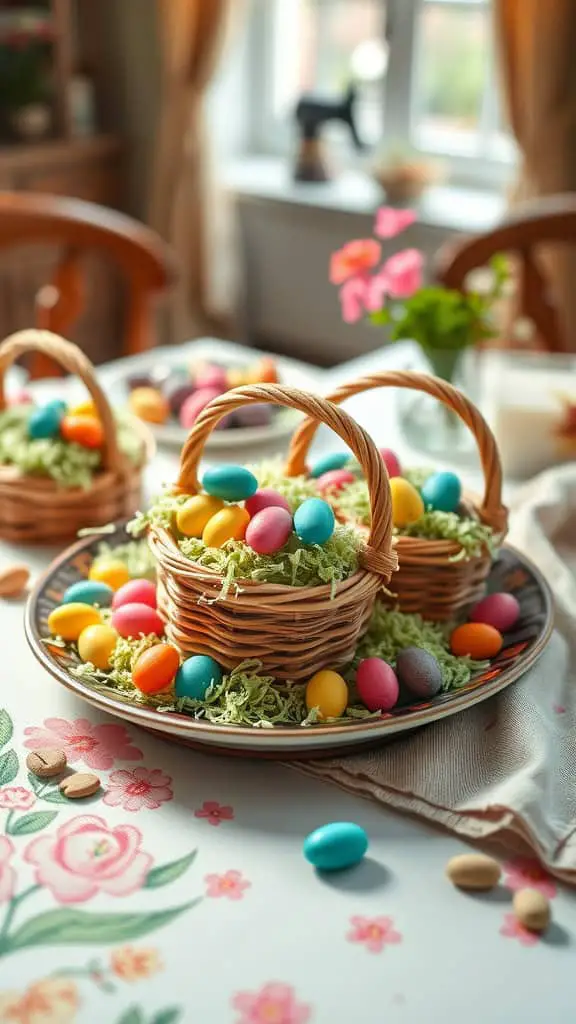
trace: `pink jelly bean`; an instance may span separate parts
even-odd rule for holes
[[[246,529],[245,541],[256,553],[264,555],[272,554],[284,546],[292,532],[293,526],[291,514],[284,508],[270,506],[257,513],[250,521]]]
[[[154,634],[161,637],[164,632],[164,625],[156,610],[146,604],[136,603],[125,604],[113,611],[111,621],[112,626],[122,638],[133,638],[142,635]]]
[[[254,495],[245,501],[245,507],[252,519],[258,512],[268,507],[278,507],[290,512],[290,507],[286,498],[274,489],[270,488],[261,488],[256,491]]]
[[[343,469],[335,469],[322,474],[317,480],[317,486],[320,493],[323,494],[340,490],[349,484],[354,483],[357,478],[349,470]]]
[[[393,708],[398,701],[399,693],[399,685],[397,677],[391,666],[382,659],[375,657],[362,660],[358,666],[356,677],[356,686],[361,700],[370,711],[387,711]]]
[[[221,393],[228,389],[227,373],[222,367],[213,365],[200,366],[195,375],[195,384],[198,389],[210,388],[218,390]]]
[[[142,578],[136,578],[129,581],[118,589],[114,594],[112,601],[112,608],[116,609],[124,605],[137,603],[147,605],[155,609],[157,605],[156,592],[156,587],[150,580]]]
[[[500,632],[505,632],[511,629],[517,622],[520,616],[520,606],[518,601],[511,593],[499,592],[487,596],[475,605],[470,613],[469,618],[471,622],[483,623],[492,626]]]
[[[193,426],[203,409],[214,399],[222,393],[222,389],[212,388],[204,388],[196,391],[185,400],[180,411],[180,423],[185,429],[189,429]],[[222,427],[222,420],[217,426]]]
[[[391,449],[385,448],[381,448],[380,453],[385,464],[389,477],[396,477],[402,475],[401,466],[400,462],[397,456]]]

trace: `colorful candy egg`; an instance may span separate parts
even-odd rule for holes
[[[221,548],[228,540],[243,540],[251,517],[245,509],[237,505],[229,505],[217,512],[207,523],[202,534],[202,540],[207,547]]]
[[[181,426],[191,430],[200,414],[208,404],[222,393],[220,389],[208,388],[203,388],[196,391],[186,398],[181,407],[179,417]],[[216,426],[221,427],[221,422]]]
[[[197,368],[194,378],[197,389],[209,388],[217,390],[222,393],[228,389],[227,371],[222,367],[211,364],[206,364]]]
[[[471,611],[469,617],[471,622],[482,623],[492,626],[501,633],[507,632],[515,626],[520,616],[520,604],[514,595],[504,592],[497,592],[489,595],[475,605]]]
[[[396,663],[396,673],[403,687],[412,694],[422,699],[429,699],[441,691],[443,681],[441,668],[434,656],[424,649],[413,646],[404,649],[399,652]]]
[[[335,524],[334,512],[328,503],[319,498],[309,498],[300,505],[294,515],[294,529],[301,541],[308,544],[324,544],[333,535]]]
[[[65,412],[65,405],[59,400],[55,400],[33,410],[28,421],[28,433],[31,439],[42,439],[51,438],[57,436],[60,430],[60,425]]]
[[[227,387],[232,389],[233,388],[244,386],[253,382],[251,379],[249,369],[245,367],[230,367],[227,371]]]
[[[169,416],[169,405],[166,398],[157,388],[149,387],[137,387],[130,392],[128,404],[131,412],[139,418],[147,422],[158,424],[163,424]]]
[[[79,602],[59,605],[48,616],[48,629],[53,636],[58,636],[67,641],[75,641],[86,627],[102,623],[100,613],[93,606]]]
[[[455,656],[469,656],[477,660],[484,660],[493,658],[499,653],[503,644],[503,638],[499,631],[492,626],[484,623],[471,622],[463,624],[455,629],[450,636],[450,649]]]
[[[438,511],[453,512],[458,508],[462,491],[460,480],[453,472],[439,472],[431,475],[422,485],[421,494],[425,507]]]
[[[86,400],[69,409],[68,415],[73,416],[89,416],[98,417],[98,413],[94,402],[91,398]]]
[[[350,452],[339,452],[325,455],[316,461],[310,472],[310,476],[314,478],[320,477],[330,471],[344,468],[351,458]]]
[[[386,448],[381,448],[380,452],[390,478],[401,476],[401,465],[397,455],[393,450]]]
[[[342,489],[348,485],[355,482],[356,478],[349,470],[343,469],[327,471],[317,478],[317,486],[320,493],[325,494],[333,493]]]
[[[253,496],[258,488],[258,481],[252,472],[243,466],[231,464],[226,464],[213,467],[205,472],[202,481],[203,488],[209,494],[229,502],[237,502],[246,500]]]
[[[60,426],[60,432],[64,440],[75,443],[85,448],[97,450],[102,448],[104,441],[104,431],[100,420],[94,416],[82,415],[73,416],[69,415],[63,417]]]
[[[185,697],[195,700],[203,700],[211,684],[219,685],[222,679],[222,670],[214,659],[205,655],[195,655],[186,659],[181,665],[177,673],[175,681],[175,691],[176,697]]]
[[[324,871],[334,871],[352,867],[360,862],[366,854],[368,847],[368,837],[364,829],[358,825],[350,822],[334,822],[320,827],[316,829],[306,837],[303,847],[304,856],[316,869]]]
[[[249,381],[252,383],[278,383],[279,377],[277,366],[275,361],[272,357],[266,356],[260,359],[249,371]]]
[[[90,605],[98,605],[101,607],[107,607],[111,604],[114,592],[110,586],[104,582],[88,579],[78,581],[65,590],[62,600],[63,604],[78,602]]]
[[[291,513],[282,508],[276,507],[268,507],[257,513],[249,522],[246,529],[245,538],[246,543],[258,554],[265,555],[274,553],[283,547],[292,533],[293,526]]]
[[[156,588],[153,582],[144,578],[133,578],[123,585],[114,593],[112,601],[112,608],[115,609],[119,608],[126,604],[133,604],[135,603],[147,605],[154,609],[157,607]]]
[[[180,378],[170,382],[164,389],[164,394],[169,405],[172,415],[179,417],[183,406],[186,400],[195,393],[195,385],[190,381],[184,381]]]
[[[393,477],[390,481],[390,486],[392,502],[392,513],[394,526],[402,528],[419,519],[425,510],[421,496],[414,486],[402,477]]]
[[[310,679],[306,687],[305,696],[307,710],[318,709],[319,715],[322,719],[340,717],[346,709],[348,702],[348,688],[344,679],[337,673],[331,670],[320,670]]]
[[[271,488],[261,488],[257,490],[253,496],[246,500],[245,507],[251,517],[255,516],[259,512],[268,507],[277,507],[282,508],[289,512],[291,511],[290,506],[286,498],[278,492]]]
[[[132,669],[132,681],[135,687],[143,693],[150,695],[159,693],[170,687],[178,671],[180,664],[180,657],[178,651],[170,645],[165,643],[160,643],[146,650],[139,656]]]
[[[208,522],[218,512],[224,508],[224,503],[221,499],[208,495],[198,494],[190,498],[178,508],[175,517],[177,529],[187,537],[201,537]]]
[[[385,661],[377,657],[371,657],[360,662],[357,669],[356,678],[356,686],[362,703],[371,711],[387,711],[393,708],[398,701],[399,691],[399,686],[396,674],[390,665]]]
[[[133,638],[142,635],[146,636],[151,634],[162,636],[164,632],[164,624],[157,611],[146,604],[139,603],[123,604],[112,612],[112,627],[124,638]]]
[[[235,425],[240,428],[260,428],[268,426],[271,422],[273,413],[273,405],[262,403],[250,405],[244,406],[235,411],[234,416]]]
[[[98,558],[92,565],[89,571],[89,579],[106,583],[114,592],[122,586],[130,579],[130,574],[125,564],[118,559],[104,558]]]
[[[104,624],[89,625],[83,629],[78,638],[77,644],[80,657],[84,662],[91,662],[98,670],[107,671],[111,666],[110,660],[116,646],[118,635],[112,627]]]
[[[137,372],[128,376],[126,380],[127,386],[130,391],[144,388],[148,389],[153,387],[154,382],[151,374],[144,372]]]

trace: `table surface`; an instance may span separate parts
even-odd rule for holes
[[[24,640],[21,602],[0,603],[4,658],[2,715],[0,722],[0,1021],[21,1024],[315,1024],[430,1024],[439,1020],[480,1024],[573,1022],[575,986],[576,896],[549,881],[540,882],[553,898],[555,923],[547,938],[530,942],[512,926],[510,892],[503,887],[486,897],[469,897],[453,889],[443,876],[446,860],[466,848],[458,840],[298,774],[292,767],[202,755],[167,743],[102,716],[60,688],[35,662]],[[78,805],[52,803],[50,786],[33,793],[24,762],[29,747],[64,746],[74,769],[95,770],[103,780],[102,794]],[[302,856],[303,837],[316,826],[338,819],[361,823],[370,837],[369,855],[361,866],[345,873],[320,878]],[[403,448],[383,403],[363,400],[350,406],[380,443]],[[153,491],[176,474],[175,454],[162,451],[148,471],[147,490]],[[351,369],[362,372],[387,363],[390,353],[376,353]],[[48,563],[49,551],[24,553],[36,576]],[[23,556],[4,544],[0,552],[2,566]],[[505,883],[518,884],[513,865],[506,865]],[[316,440],[319,450],[335,443],[324,433]],[[341,367],[327,384],[352,372]]]

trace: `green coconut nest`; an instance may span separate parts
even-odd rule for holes
[[[94,476],[101,464],[102,455],[100,451],[88,449],[73,442],[68,442],[60,438],[32,439],[28,436],[28,420],[33,407],[29,405],[21,405],[8,408],[0,413],[0,465],[14,465],[22,474],[51,478],[59,484],[68,488],[79,487],[87,489],[91,486]],[[125,417],[117,416],[119,448],[135,466],[142,464],[144,456],[142,439]]]

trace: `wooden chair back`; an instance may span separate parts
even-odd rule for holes
[[[546,276],[545,262],[538,258],[538,249],[550,243],[576,244],[576,193],[541,198],[520,204],[495,229],[482,235],[450,241],[440,248],[435,257],[433,269],[436,280],[448,288],[466,291],[466,276],[474,269],[487,265],[495,253],[506,253],[515,257],[517,315],[531,319],[546,349],[552,352],[565,352],[568,347],[564,339],[559,311],[554,299],[553,290]]]
[[[35,304],[34,326],[65,336],[71,336],[71,329],[84,309],[86,290],[82,258],[88,251],[98,251],[118,267],[126,284],[127,306],[121,355],[130,355],[149,349],[154,345],[154,302],[175,279],[175,266],[171,250],[153,230],[122,213],[81,200],[41,194],[0,192],[0,250],[23,245],[50,245],[58,249],[61,254],[51,279],[37,291]],[[29,368],[32,377],[42,376],[54,370],[42,356],[33,359]]]

